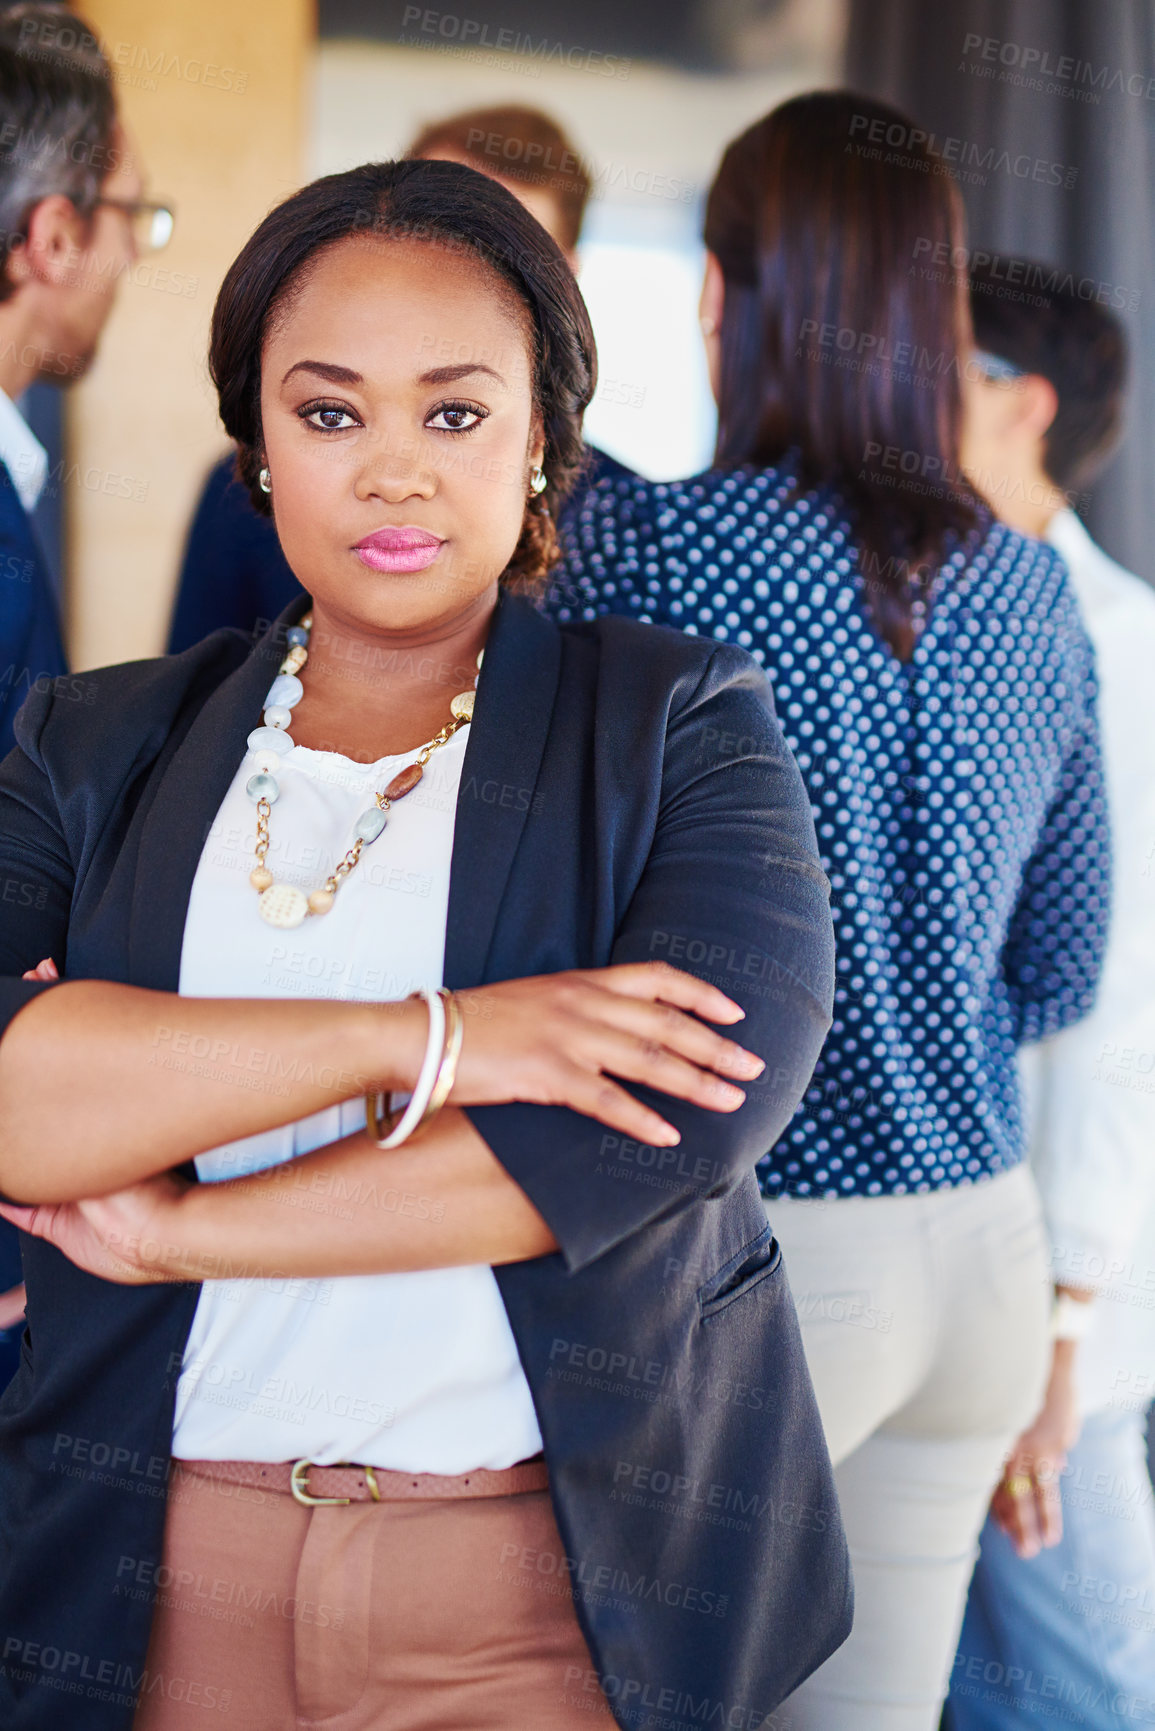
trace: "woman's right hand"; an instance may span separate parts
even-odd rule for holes
[[[450,1103],[460,1106],[516,1101],[567,1106],[642,1142],[669,1147],[680,1141],[679,1132],[656,1112],[633,1097],[614,1078],[636,1082],[715,1111],[730,1112],[742,1105],[746,1094],[730,1080],[753,1081],[764,1069],[764,1061],[702,1024],[704,1020],[728,1025],[741,1020],[745,1012],[717,989],[661,962],[621,965],[519,979],[456,992],[464,1017],[464,1041]]]

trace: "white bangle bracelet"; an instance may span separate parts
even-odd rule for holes
[[[385,1150],[396,1148],[408,1139],[425,1115],[441,1065],[445,1045],[446,1015],[444,1000],[436,990],[423,988],[413,995],[423,998],[429,1014],[429,1024],[425,1054],[414,1089],[400,1119],[384,1138],[380,1138],[381,1092],[366,1095],[366,1112],[368,1133],[378,1148]]]
[[[1051,1340],[1081,1341],[1087,1337],[1094,1320],[1092,1302],[1076,1300],[1070,1293],[1061,1292],[1056,1295],[1051,1315]]]

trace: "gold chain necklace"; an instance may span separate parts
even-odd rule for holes
[[[311,612],[287,632],[288,652],[265,700],[263,724],[249,734],[247,744],[256,761],[256,772],[248,779],[245,790],[257,809],[256,862],[249,881],[258,893],[258,909],[263,920],[275,927],[287,929],[299,926],[309,914],[322,915],[330,911],[340,884],[355,868],[365,847],[375,841],[386,828],[390,808],[419,784],[430,757],[473,718],[475,691],[458,692],[450,701],[451,719],[421,750],[417,758],[400,770],[354,823],[354,842],[321,887],[308,894],[293,884],[277,883],[266,862],[270,844],[269,822],[272,805],[280,798],[281,788],[274,772],[279,759],[295,749],[289,730],[293,709],[305,693],[299,675],[307,659],[312,620]],[[479,671],[485,651],[476,657]]]

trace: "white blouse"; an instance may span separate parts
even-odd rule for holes
[[[1115,563],[1097,546],[1073,510],[1064,510],[1053,517],[1045,536],[1064,558],[1095,653],[1104,769],[1107,787],[1113,858],[1111,925],[1096,1000],[1091,1013],[1061,1033],[1019,1052],[1031,1126],[1030,1157],[1052,1237],[1052,1279],[1097,1288],[1090,1333],[1074,1357],[1082,1411],[1145,1407],[1155,1389],[1155,776],[1151,762],[1155,729],[1155,596],[1147,584]]]
[[[183,1459],[350,1461],[403,1471],[453,1474],[512,1465],[542,1447],[532,1400],[491,1266],[320,1279],[243,1279],[203,1284],[178,1383],[173,1453]],[[206,840],[192,889],[184,933],[179,992],[189,996],[386,1000],[441,984],[456,802],[468,727],[431,757],[421,784],[391,809],[387,827],[339,889],[332,911],[288,931],[264,923],[249,878],[254,861],[256,814],[244,786],[255,770],[250,756],[241,763]],[[413,752],[361,765],[337,754],[295,746],[276,766],[282,794],[271,810],[269,865],[277,881],[317,889],[352,844],[354,822]],[[221,1181],[306,1154],[364,1126],[364,1101],[357,1097],[280,1128],[216,1148],[196,1159],[202,1181]],[[416,1234],[434,1205],[390,1185],[388,1153],[380,1154],[380,1208],[410,1217]],[[317,1211],[341,1208],[340,1197],[302,1188],[300,1205]]]

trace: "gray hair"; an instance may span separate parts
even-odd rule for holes
[[[29,215],[44,198],[61,193],[86,215],[94,209],[102,184],[117,162],[111,141],[116,121],[116,107],[109,67],[93,29],[63,5],[23,0],[0,10],[0,245],[0,301],[13,293],[6,269],[9,251],[26,239]]]

